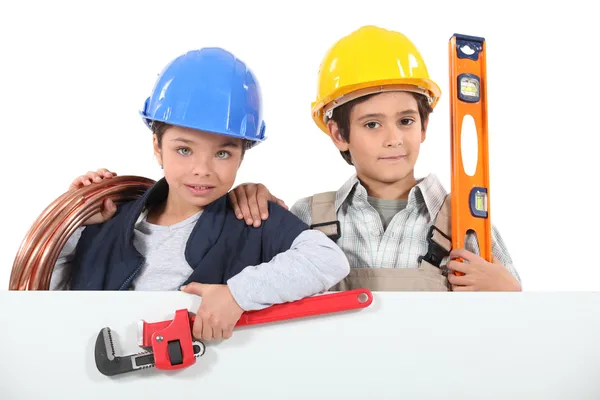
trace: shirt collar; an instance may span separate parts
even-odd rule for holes
[[[417,184],[409,191],[408,202],[408,207],[420,208],[425,206],[431,218],[437,215],[442,205],[447,193],[441,182],[435,174],[430,174],[423,178],[417,179]],[[366,202],[367,198],[367,193],[366,189],[361,183],[356,174],[353,174],[338,190],[336,193],[335,207],[337,212],[342,205],[361,199]]]

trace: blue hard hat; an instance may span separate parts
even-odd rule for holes
[[[265,140],[265,124],[262,118],[262,96],[259,84],[254,74],[245,63],[226,50],[219,48],[204,48],[187,52],[170,62],[159,75],[152,92],[145,102],[144,109],[140,112],[147,126],[151,128],[152,121],[161,121],[169,124],[250,140],[252,145]]]

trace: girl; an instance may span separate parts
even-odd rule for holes
[[[117,207],[107,200],[104,210],[86,221],[70,239],[61,253],[53,273],[50,289],[89,290],[176,290],[183,286],[182,290],[202,296],[202,303],[197,314],[194,336],[199,339],[227,339],[243,311],[261,309],[274,304],[293,301],[326,291],[350,273],[349,264],[343,252],[322,232],[309,229],[305,223],[277,203],[269,203],[269,220],[257,228],[237,219],[227,195],[232,186],[246,150],[264,139],[265,126],[263,122],[260,87],[252,71],[231,53],[219,48],[205,48],[182,55],[171,62],[160,75],[150,96],[146,101],[141,115],[153,134],[154,153],[165,175],[140,198]],[[102,169],[76,179],[70,189],[115,176],[112,172]]]

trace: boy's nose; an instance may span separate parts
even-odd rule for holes
[[[402,145],[402,141],[399,139],[393,139],[395,140],[390,140],[386,141],[385,146],[385,147],[392,148],[400,147]]]
[[[390,132],[386,138],[384,143],[384,147],[393,148],[401,146],[403,143],[403,138],[401,133],[394,131],[395,132]]]

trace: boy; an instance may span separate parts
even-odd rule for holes
[[[216,47],[187,52],[174,60],[162,72],[142,112],[142,117],[153,133],[154,153],[165,175],[141,197],[118,207],[107,200],[101,213],[93,216],[71,237],[55,267],[51,283],[51,289],[90,290],[176,290],[183,285],[182,290],[203,296],[193,332],[197,339],[228,339],[243,311],[261,309],[274,304],[293,301],[326,291],[349,273],[349,264],[342,251],[321,232],[313,230],[287,210],[275,204],[269,204],[270,221],[257,229],[236,219],[227,197],[246,150],[264,139],[265,126],[263,121],[260,88],[252,71],[231,53]],[[106,169],[75,179],[71,190],[115,175]]]
[[[451,251],[449,219],[450,206],[446,191],[435,175],[415,180],[414,169],[421,143],[425,140],[428,118],[440,98],[440,88],[429,78],[426,66],[414,44],[402,34],[372,26],[365,26],[338,41],[328,52],[320,66],[318,94],[312,109],[313,119],[322,131],[328,134],[346,162],[355,167],[357,173],[335,192],[324,193],[301,199],[290,210],[312,228],[323,230],[344,250],[352,268],[350,275],[333,289],[347,289],[364,286],[374,290],[470,291],[481,290],[521,291],[519,277],[497,228],[493,228],[493,245],[494,263],[489,263],[477,255],[479,251],[475,237],[468,236],[465,248]],[[263,207],[270,195],[264,186],[242,185],[230,193],[238,216],[257,226],[269,213]],[[466,263],[455,260],[462,257]]]

